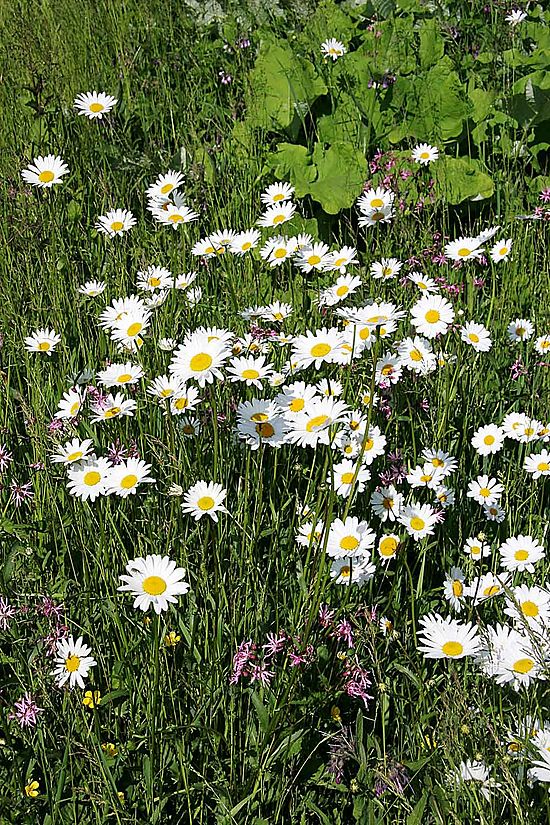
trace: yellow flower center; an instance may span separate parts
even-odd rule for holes
[[[514,554],[514,558],[518,561],[525,561],[528,559],[529,555],[528,551],[524,549],[519,549],[521,550],[517,550]]]
[[[413,361],[418,362],[422,361],[423,357],[419,350],[415,348],[410,352],[410,356]]]
[[[144,592],[151,596],[158,596],[165,592],[167,585],[166,581],[161,576],[152,575],[144,579],[142,585]]]
[[[241,247],[242,251],[247,251],[252,247],[252,243],[250,242],[245,242]]]
[[[120,483],[121,488],[126,489],[130,489],[134,487],[138,481],[138,477],[134,474],[129,474],[124,476]]]
[[[140,322],[134,322],[128,327],[127,331],[127,335],[130,337],[134,337],[142,330],[143,324]]]
[[[177,410],[182,410],[186,408],[188,404],[188,400],[184,397],[179,397],[181,398],[177,398],[174,402],[174,405]]]
[[[392,275],[393,271],[391,267],[385,267],[382,269],[382,273],[384,277],[388,277]]]
[[[162,398],[166,398],[170,397],[173,393],[174,392],[173,388],[165,388],[160,391],[160,397]]]
[[[337,268],[339,268],[346,263],[346,258],[344,257],[340,257],[334,262],[334,266]]]
[[[94,486],[99,483],[101,479],[101,474],[98,472],[93,470],[88,472],[83,476],[83,481],[86,486]]]
[[[425,522],[421,517],[415,516],[411,519],[410,524],[411,528],[415,531],[422,531],[425,527]]]
[[[77,671],[80,665],[80,658],[72,653],[65,661],[66,670],[70,673]]]
[[[311,348],[310,353],[314,358],[318,358],[323,357],[328,354],[332,350],[331,346],[325,343],[318,343]]]
[[[184,219],[182,215],[178,213],[173,213],[167,217],[173,223],[177,223],[183,221]]]
[[[173,184],[168,182],[163,185],[160,190],[161,194],[165,195],[172,191],[173,187]]]
[[[431,475],[423,475],[419,478],[421,482],[426,484],[430,482],[432,480],[433,476]]]
[[[268,422],[264,422],[262,423],[256,424],[255,431],[263,438],[269,438],[273,436],[275,432],[274,427]]]
[[[280,223],[285,221],[285,216],[282,214],[277,214],[273,219],[273,224],[276,225]]]
[[[263,422],[267,421],[269,417],[266,413],[262,413],[258,412],[259,413],[256,413],[251,416],[251,420],[255,422]]]
[[[304,400],[301,398],[294,398],[289,405],[289,410],[293,412],[300,412],[304,408],[305,404]]]
[[[205,254],[209,255],[214,254],[216,250],[215,249],[213,246],[209,246],[205,248],[204,253]]]
[[[452,657],[456,657],[462,654],[464,649],[462,643],[455,641],[449,641],[444,643],[442,647],[442,652],[447,656]]]
[[[444,461],[437,457],[435,457],[431,459],[431,461],[432,465],[437,468],[438,467],[443,467],[444,465]]]
[[[157,287],[161,284],[161,279],[155,276],[149,278],[149,285],[153,287]]]
[[[78,412],[81,406],[79,401],[75,401],[71,406],[69,411],[71,416],[74,417]]]
[[[122,373],[117,379],[118,384],[122,384],[126,383],[132,379],[132,375],[129,373]]]
[[[111,223],[111,229],[113,232],[117,232],[122,230],[124,226],[123,222],[119,221],[115,221]]]
[[[487,597],[496,595],[497,594],[501,591],[501,589],[499,585],[493,585],[486,587],[483,591],[483,595]]]
[[[344,578],[349,578],[350,576],[351,571],[350,567],[346,565],[340,568],[339,575]]]
[[[116,406],[106,410],[104,414],[105,419],[110,419],[115,417],[119,415],[121,411],[121,408]]]
[[[381,370],[382,375],[387,376],[393,374],[394,370],[394,366],[390,364],[384,366]]]
[[[480,339],[478,335],[474,333],[469,333],[468,337],[471,342],[474,343],[479,343]]]
[[[514,672],[522,674],[526,674],[530,672],[533,668],[535,663],[531,658],[526,657],[518,660],[514,663],[512,668]]]
[[[537,465],[537,470],[541,472],[547,472],[550,468],[550,464],[547,462],[542,462]]]
[[[365,340],[369,338],[371,333],[369,328],[368,327],[364,327],[364,328],[360,330],[359,335],[360,339],[364,341]]]
[[[394,538],[390,536],[385,538],[380,542],[379,549],[380,554],[384,557],[388,558],[394,556],[398,546],[398,541]]]
[[[65,459],[69,462],[73,462],[79,459],[83,456],[83,452],[79,450],[69,454]]]
[[[464,590],[462,582],[459,580],[454,580],[452,583],[452,591],[454,596],[457,597],[461,597],[463,594],[463,590]]]
[[[493,444],[495,441],[495,437],[491,434],[486,434],[483,440],[485,444],[489,446]]]
[[[472,249],[471,251],[469,248],[463,247],[457,251],[458,256],[463,257],[468,257],[471,253]]]
[[[319,264],[321,260],[320,256],[319,256],[315,254],[310,256],[307,260],[308,264],[312,266]]]
[[[336,293],[339,297],[341,297],[347,294],[350,288],[346,285],[341,285],[341,286],[337,288]]]
[[[51,346],[49,342],[45,341],[39,343],[37,349],[40,351],[47,351],[49,350]]]
[[[429,152],[425,151],[420,154],[420,158],[423,159],[429,159],[430,155]]]
[[[40,182],[44,183],[48,183],[52,181],[52,179],[53,181],[55,176],[53,172],[49,170],[45,170],[40,173],[38,177]]]
[[[207,370],[211,365],[213,361],[212,357],[207,353],[199,353],[192,357],[190,361],[190,367],[193,372],[201,372]]]
[[[343,484],[351,484],[353,480],[354,474],[353,472],[346,472],[341,475],[341,480]]]
[[[282,193],[278,193],[273,196],[273,201],[275,202],[279,202],[283,200],[284,198],[284,194]]]
[[[479,490],[479,494],[484,498],[486,498],[491,496],[491,492],[489,488],[485,487]]]
[[[215,503],[213,498],[209,496],[202,496],[197,502],[197,506],[203,511],[211,510]]]
[[[340,548],[346,551],[352,551],[356,550],[359,545],[359,541],[355,536],[349,535],[342,538],[340,542]]]
[[[379,198],[373,198],[370,203],[371,208],[378,208],[383,207],[384,203],[383,199]]]
[[[529,600],[527,600],[521,604],[521,608],[524,615],[531,617],[535,617],[539,615],[539,609],[537,604]]]
[[[425,316],[425,320],[429,323],[437,323],[440,319],[440,314],[436,309],[431,309],[426,312]]]
[[[245,369],[242,373],[242,378],[246,379],[247,380],[254,380],[258,378],[260,374],[257,370],[253,369]]]
[[[507,254],[508,252],[508,248],[505,246],[499,250],[499,254],[503,256]]]
[[[318,428],[321,428],[330,418],[326,415],[319,415],[310,419],[306,426],[306,432],[312,432]]]

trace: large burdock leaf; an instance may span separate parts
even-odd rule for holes
[[[436,193],[450,204],[457,204],[467,199],[484,199],[490,197],[494,190],[493,180],[481,168],[480,162],[469,158],[455,158],[443,156],[433,166],[433,173],[436,183]]]
[[[368,168],[366,159],[363,153],[350,143],[337,143],[325,149],[323,144],[317,143],[314,148],[312,159],[317,169],[317,178],[309,185],[309,193],[313,199],[319,203],[328,214],[337,214],[342,208],[349,208],[360,193],[367,175]]]
[[[268,164],[278,179],[287,180],[295,187],[295,195],[300,198],[308,194],[310,185],[317,178],[317,168],[313,165],[310,153],[305,146],[287,143],[282,143],[277,146],[277,151],[269,157]]]
[[[247,97],[247,116],[250,125],[267,129],[276,130],[288,128],[296,116],[301,119],[307,114],[313,102],[327,91],[325,83],[318,75],[310,62],[296,55],[284,41],[276,42],[268,39],[263,41],[254,67],[250,76],[250,87]]]

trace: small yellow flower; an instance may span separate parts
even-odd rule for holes
[[[125,800],[125,796],[124,792],[120,791],[116,793],[121,804],[124,804]]]
[[[145,616],[143,619],[143,623],[145,627],[148,627],[151,623],[151,619],[149,616]]]
[[[164,641],[167,647],[172,647],[176,646],[181,639],[181,635],[177,635],[175,631],[170,631],[165,637]]]
[[[35,780],[31,780],[25,787],[25,792],[27,797],[34,798],[39,795],[39,782]]]
[[[102,743],[101,747],[108,758],[114,758],[118,754],[118,750],[114,744],[110,742]]]
[[[352,779],[350,783],[350,791],[353,793],[358,793],[359,789],[359,784],[357,780],[356,779]]]
[[[340,710],[338,706],[332,706],[331,711],[331,718],[336,722],[340,722],[342,721],[341,714]]]
[[[101,702],[101,694],[99,690],[94,691],[88,690],[84,693],[83,704],[91,710],[98,706]]]
[[[337,658],[342,661],[343,661],[347,658],[347,654],[345,652],[341,651],[337,653]]]

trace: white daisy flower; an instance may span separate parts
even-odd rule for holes
[[[102,119],[104,115],[109,113],[113,107],[117,104],[118,100],[114,97],[102,92],[94,92],[81,93],[74,99],[74,105],[77,110],[79,115],[84,115],[89,119]]]
[[[91,280],[93,281],[88,281],[78,287],[78,292],[89,297],[96,297],[105,291],[106,287],[106,282]]]
[[[126,566],[127,573],[119,577],[123,584],[117,588],[119,591],[130,592],[135,598],[133,606],[145,612],[152,606],[155,612],[159,615],[163,611],[167,611],[170,603],[177,604],[177,597],[187,593],[191,587],[184,579],[186,571],[176,566],[176,562],[171,560],[167,557],[155,554],[132,560]]]
[[[322,56],[326,59],[330,58],[335,61],[346,53],[346,49],[343,43],[334,38],[330,38],[322,43],[320,48]]]
[[[56,347],[60,343],[61,338],[54,329],[43,328],[35,331],[32,335],[25,338],[25,349],[30,352],[39,352],[51,356]]]
[[[137,458],[130,457],[119,464],[111,468],[106,484],[106,494],[115,494],[121,497],[126,497],[135,494],[139,485],[145,483],[155,483],[155,479],[148,474],[152,466],[142,460]]]
[[[426,658],[447,658],[458,659],[474,655],[480,650],[480,641],[477,628],[471,623],[462,623],[450,617],[444,617],[435,613],[421,617],[419,623],[422,628],[418,636],[420,642],[419,649]]]
[[[95,226],[98,231],[108,235],[110,237],[114,237],[130,230],[137,222],[130,210],[120,209],[110,210],[106,215],[98,217]]]
[[[91,655],[91,648],[83,643],[83,638],[79,637],[76,642],[71,634],[68,638],[61,639],[57,642],[55,660],[55,668],[52,673],[56,678],[57,683],[60,688],[67,683],[71,690],[76,685],[83,689],[85,685],[84,680],[91,668],[98,664]]]
[[[420,143],[412,150],[412,159],[416,162],[422,165],[427,165],[435,161],[439,158],[439,151],[437,147],[434,147],[426,143]]]
[[[58,446],[56,452],[52,455],[51,459],[53,463],[61,463],[68,465],[87,459],[92,451],[92,440],[88,439],[80,440],[78,437]]]
[[[260,217],[257,222],[258,226],[263,227],[276,227],[291,219],[296,211],[296,205],[290,201],[285,201],[273,206],[268,207],[264,213]]]
[[[226,497],[227,492],[220,483],[200,481],[194,485],[185,493],[183,502],[181,506],[183,512],[191,514],[197,521],[205,515],[210,516],[214,522],[218,522],[218,513],[224,512],[228,512],[223,503]]]
[[[294,187],[287,182],[276,182],[267,187],[267,189],[260,195],[261,202],[269,206],[273,206],[292,199],[294,192]]]
[[[88,500],[93,501],[100,496],[105,494],[110,472],[112,465],[106,458],[97,458],[93,456],[68,468],[67,472],[68,478],[68,489],[71,494],[85,501]]]
[[[42,188],[49,188],[57,184],[62,183],[62,177],[69,173],[69,169],[63,161],[61,157],[50,154],[46,156],[40,156],[34,159],[31,165],[21,172],[22,177],[26,183]]]

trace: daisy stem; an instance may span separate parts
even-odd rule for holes
[[[215,390],[213,387],[211,395],[211,401],[213,425],[213,479],[217,480],[218,457],[219,441],[218,425],[217,408]]]
[[[149,754],[150,756],[150,767],[148,781],[148,787],[150,815],[152,815],[154,810],[154,785],[156,753],[157,731],[157,717],[159,684],[160,670],[159,655],[161,628],[160,630],[161,617],[156,613],[154,621],[153,644],[153,687],[151,695],[150,742]]]

